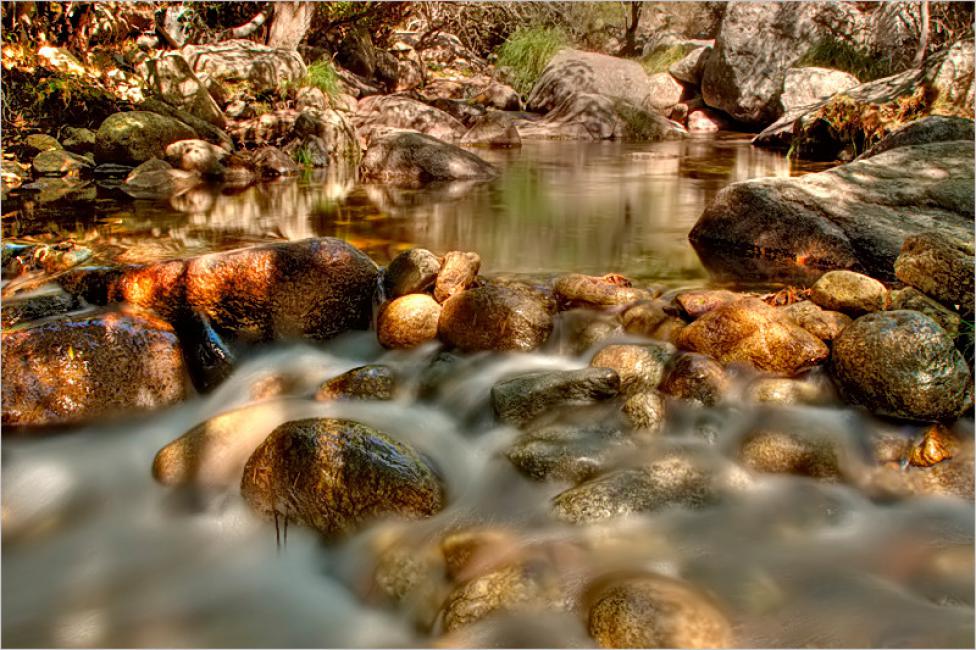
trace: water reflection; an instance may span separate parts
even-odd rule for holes
[[[620,272],[638,278],[664,282],[706,277],[686,235],[704,208],[726,184],[755,177],[791,175],[791,165],[782,155],[752,148],[744,138],[712,136],[652,144],[551,142],[530,142],[521,149],[479,152],[504,170],[497,180],[486,184],[466,182],[441,184],[418,190],[358,184],[349,172],[253,186],[240,192],[203,185],[166,201],[130,201],[102,187],[95,201],[42,203],[38,197],[14,198],[14,219],[5,223],[5,236],[30,235],[52,229],[92,239],[108,247],[102,252],[109,257],[124,254],[127,261],[193,253],[258,241],[332,235],[349,240],[383,263],[408,246],[423,246],[438,251],[467,249],[479,251],[488,272]]]

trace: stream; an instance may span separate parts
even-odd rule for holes
[[[444,576],[423,564],[445,532],[473,525],[504,531],[506,553],[541,553],[545,564],[572,584],[615,572],[653,571],[687,580],[712,594],[732,623],[735,642],[740,647],[971,647],[974,630],[973,503],[948,496],[879,500],[848,484],[788,475],[748,475],[730,496],[704,509],[671,508],[580,527],[558,521],[550,515],[550,500],[570,484],[534,481],[520,474],[504,454],[519,432],[494,420],[489,397],[491,386],[502,377],[542,369],[586,367],[594,349],[573,354],[560,323],[547,345],[534,353],[467,355],[432,395],[419,396],[419,383],[440,347],[434,343],[409,351],[384,351],[372,332],[352,332],[321,345],[289,343],[254,351],[217,390],[161,412],[72,428],[48,436],[2,438],[2,637],[7,647],[423,647],[453,645],[528,647],[590,647],[584,612],[559,607],[533,616],[498,616],[446,635],[438,608]],[[519,150],[484,152],[503,172],[493,183],[403,190],[331,176],[255,186],[234,194],[204,187],[164,202],[122,200],[110,187],[81,200],[45,202],[23,194],[6,203],[5,236],[29,239],[50,231],[87,243],[104,262],[150,261],[278,239],[332,236],[348,239],[382,265],[406,247],[478,251],[484,274],[621,273],[638,281],[676,287],[711,286],[686,234],[715,193],[733,181],[798,173],[782,155],[752,148],[742,135],[721,136],[649,144],[529,142]],[[249,404],[248,428],[269,431],[287,420],[321,416],[357,419],[427,454],[444,479],[449,506],[430,520],[377,522],[346,538],[327,540],[294,524],[282,532],[250,511],[236,488],[189,492],[172,491],[153,481],[150,470],[157,450],[202,421]],[[667,449],[681,448],[718,468],[734,467],[735,441],[771,414],[736,399],[714,408],[670,406],[664,435],[630,454],[648,459]],[[314,402],[307,398],[324,380],[366,363],[388,364],[400,378],[396,398],[387,402]],[[842,439],[854,459],[868,432],[899,427],[838,403],[819,407],[782,407],[798,426],[815,425]],[[383,593],[377,577],[391,548],[408,554],[418,566],[420,586],[398,601]],[[290,379],[290,394],[253,402],[253,386],[278,375]],[[611,462],[623,468],[635,459],[622,455]],[[639,340],[624,334],[598,344]]]

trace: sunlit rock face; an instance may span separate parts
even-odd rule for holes
[[[2,420],[4,425],[50,425],[70,423],[110,416],[120,411],[149,410],[181,401],[189,390],[178,338],[167,323],[148,315],[121,313],[102,313],[43,323],[3,333],[2,344]]]
[[[852,269],[882,280],[894,281],[894,264],[906,237],[936,227],[964,241],[972,241],[974,192],[973,142],[955,141],[901,147],[820,173],[789,179],[761,179],[732,184],[720,192],[698,221],[688,236],[705,267],[716,276],[750,280],[773,280],[811,282],[830,269]]]

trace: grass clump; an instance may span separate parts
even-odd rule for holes
[[[840,39],[832,37],[825,37],[815,43],[797,63],[797,67],[822,67],[844,71],[856,77],[862,82],[867,82],[894,74],[899,71],[895,69],[890,58],[872,53],[867,49],[859,47]]]
[[[673,45],[669,47],[659,47],[640,59],[640,63],[648,74],[654,74],[667,71],[674,64],[681,60],[688,54],[689,50],[682,45]]]
[[[510,35],[497,51],[497,67],[508,67],[513,85],[518,92],[527,94],[557,51],[568,44],[568,39],[562,30],[554,28],[535,28],[520,28]]]
[[[327,59],[321,59],[308,66],[307,73],[303,81],[304,86],[316,87],[324,93],[330,100],[334,100],[342,92],[340,79],[332,62]]]

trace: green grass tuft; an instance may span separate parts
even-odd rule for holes
[[[321,90],[330,100],[334,100],[342,92],[340,79],[331,61],[327,59],[321,59],[308,66],[307,73],[303,83],[304,86],[308,86],[315,87]]]
[[[523,94],[527,94],[557,51],[568,44],[568,39],[563,31],[553,28],[520,28],[505,41],[498,50],[497,66],[510,68],[514,89]]]
[[[640,59],[640,63],[648,74],[654,74],[667,71],[670,66],[684,58],[691,50],[681,45],[674,45],[666,48],[658,48]]]
[[[845,41],[832,37],[826,37],[816,42],[797,63],[797,67],[821,67],[835,69],[850,73],[863,83],[891,75],[899,72],[893,66],[889,57],[879,56]]]

